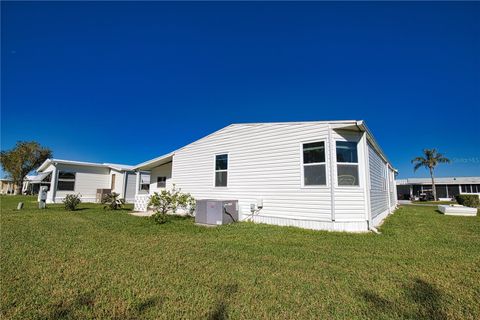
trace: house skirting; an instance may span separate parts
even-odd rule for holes
[[[384,220],[388,215],[393,213],[396,208],[396,206],[392,206],[392,207],[384,211],[376,216],[372,218],[372,223],[373,227],[377,227],[382,224],[382,223]]]
[[[355,232],[368,232],[368,221],[329,221],[311,220],[277,217],[257,215],[253,217],[252,221],[258,223],[262,223],[274,225],[299,227],[300,228],[316,230],[336,231]]]

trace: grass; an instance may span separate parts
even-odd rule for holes
[[[156,225],[149,219],[128,215],[126,211],[117,212],[105,211],[98,205],[83,204],[77,212],[65,212],[61,206],[51,206],[42,211],[35,209],[35,198],[1,197],[1,319],[83,319],[100,318],[123,319],[328,319],[480,319],[480,218],[443,216],[430,207],[405,206],[389,217],[381,228],[382,235],[333,233],[247,223],[211,228],[197,227],[190,218],[175,218],[163,225]],[[25,210],[14,210],[19,200],[25,201]]]
[[[422,201],[416,200],[418,201],[412,201],[412,203],[419,204],[434,204],[438,205],[447,204],[457,204],[456,201]]]

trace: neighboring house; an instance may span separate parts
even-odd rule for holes
[[[453,199],[457,194],[475,194],[480,195],[480,177],[439,177],[435,179],[436,192],[439,199],[444,201]],[[397,180],[397,198],[400,200],[407,200],[418,197],[423,193],[428,192],[432,192],[432,183],[431,178],[410,178],[406,179],[401,179]]]
[[[42,174],[32,175],[27,175],[24,180],[23,182],[22,189],[22,194],[33,195],[38,194],[40,187],[45,186],[49,188],[50,186],[50,180],[51,176],[50,172],[40,173]]]
[[[12,180],[7,178],[2,178],[4,179],[0,179],[0,194],[13,194],[15,186],[14,185]]]
[[[47,203],[59,203],[69,194],[81,194],[81,198],[83,202],[97,202],[97,189],[108,189],[112,192],[116,192],[128,202],[133,202],[136,194],[148,193],[148,185],[150,181],[148,173],[134,172],[132,166],[119,164],[105,163],[95,163],[55,159],[48,159],[36,170],[38,173],[35,183],[49,185],[49,190],[47,196]],[[136,191],[137,179],[140,190]]]
[[[316,229],[351,231],[365,231],[379,224],[396,206],[395,171],[363,121],[335,121],[233,124],[173,152],[138,165],[134,169],[151,171],[150,194],[174,186],[198,199],[213,199],[238,200],[241,220],[251,217],[256,222]],[[135,204],[136,210],[146,210],[147,196],[138,195]],[[264,207],[257,211],[259,203]]]

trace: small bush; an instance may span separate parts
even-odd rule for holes
[[[79,203],[80,205],[81,199],[81,195],[79,194],[69,194],[68,196],[67,194],[63,201],[65,209],[65,210],[72,211],[76,210],[76,209]]]
[[[460,195],[455,196],[457,203],[464,206],[476,208],[480,206],[480,200],[478,195],[466,194],[458,194]]]
[[[159,193],[155,192],[150,198],[149,202],[149,206],[153,207],[155,211],[164,214],[171,213],[175,214],[178,208],[184,209],[189,215],[193,215],[195,208],[195,200],[190,194],[186,193],[182,193],[180,189],[176,189],[174,184],[172,190],[163,190]]]
[[[124,199],[119,198],[120,194],[113,192],[114,193],[106,194],[102,199],[102,204],[104,204],[104,209],[117,210],[121,209],[125,203]]]
[[[157,211],[157,212],[152,215],[151,218],[155,223],[159,224],[163,224],[167,222],[168,220],[167,214],[160,212]]]

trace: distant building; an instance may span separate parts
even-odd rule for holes
[[[10,179],[2,178],[4,179],[0,179],[0,194],[13,194],[15,186],[14,185],[12,180]]]
[[[437,197],[441,200],[449,200],[460,194],[475,194],[480,195],[480,177],[441,177],[435,178],[435,182]],[[400,179],[396,180],[397,188],[397,198],[400,200],[405,200],[410,199],[413,197],[417,197],[423,193],[432,191],[432,182],[430,178],[410,178],[406,179]]]

